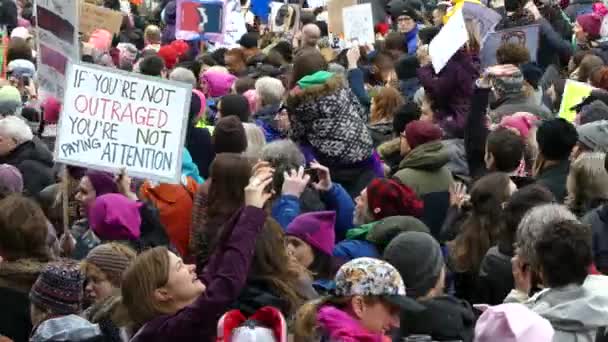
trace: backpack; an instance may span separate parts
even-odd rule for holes
[[[158,209],[161,223],[162,223],[171,242],[182,256],[187,255],[190,236],[190,229],[194,195],[197,191],[198,185],[192,177],[184,177],[184,182],[180,184],[170,184],[164,183],[154,186],[147,181],[143,183],[139,191],[141,199],[148,202]]]

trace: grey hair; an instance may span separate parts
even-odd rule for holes
[[[576,221],[577,218],[566,206],[557,204],[545,204],[533,208],[528,211],[521,221],[518,227],[516,240],[516,244],[518,248],[517,252],[519,257],[525,260],[535,267],[538,265],[538,258],[535,251],[535,246],[544,228],[548,225],[563,221]]]
[[[33,134],[31,129],[29,125],[22,119],[16,116],[9,116],[0,120],[0,136],[7,138],[12,139],[19,145],[33,139]]]
[[[197,85],[197,80],[193,72],[190,70],[186,68],[182,67],[177,67],[170,73],[169,78],[171,80],[190,84],[194,87],[198,86]]]
[[[286,139],[272,142],[266,145],[262,150],[260,159],[271,163],[276,168],[280,166],[283,166],[287,168],[294,168],[300,166],[304,166],[306,162],[304,155],[293,141]]]
[[[262,77],[255,82],[255,90],[261,102],[262,106],[273,105],[279,104],[281,101],[285,92],[285,89],[282,82],[278,79],[271,77]]]

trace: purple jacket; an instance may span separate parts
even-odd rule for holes
[[[216,251],[212,256],[201,277],[202,282],[207,286],[206,291],[192,304],[174,314],[160,316],[146,323],[132,339],[131,342],[149,342],[162,341],[197,342],[214,341],[217,330],[217,323],[220,317],[228,310],[230,305],[236,300],[245,285],[254,251],[256,237],[264,225],[266,214],[262,209],[251,207],[245,207],[232,217],[226,225],[227,228],[224,240],[220,242]]]
[[[444,68],[436,75],[432,66],[430,65],[422,67],[417,70],[417,74],[421,84],[424,88],[425,92],[433,102],[433,107],[435,119],[450,137],[462,137],[467,115],[470,109],[471,99],[473,95],[474,83],[479,75],[479,71],[470,55],[460,49],[448,62]]]

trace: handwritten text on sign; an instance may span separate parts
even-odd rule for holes
[[[66,91],[58,135],[56,155],[58,161],[105,170],[116,170],[125,166],[131,175],[156,179],[169,182],[177,182],[181,171],[181,157],[191,94],[191,90],[189,86],[146,78],[103,68],[73,64],[68,74]]]

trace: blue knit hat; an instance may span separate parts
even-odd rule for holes
[[[81,271],[79,264],[73,261],[65,260],[66,261],[48,263],[34,284],[30,292],[30,301],[41,309],[45,309],[54,315],[66,315],[80,313],[82,304],[84,286],[84,276]]]

